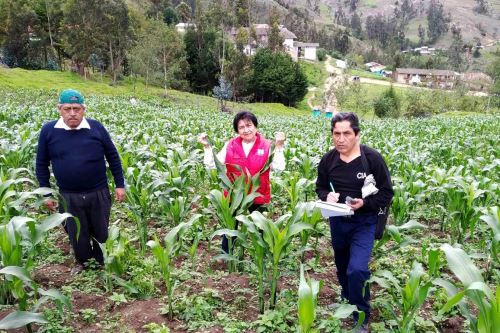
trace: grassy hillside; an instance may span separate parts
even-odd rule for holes
[[[165,104],[173,104],[187,106],[200,107],[209,110],[217,110],[217,100],[211,97],[199,95],[173,90],[168,90],[166,95],[164,89],[156,87],[146,86],[142,80],[135,80],[128,78],[114,86],[110,85],[110,80],[105,77],[101,80],[100,75],[87,80],[77,74],[68,72],[47,71],[43,70],[35,71],[25,70],[17,68],[11,69],[0,68],[0,87],[11,89],[30,88],[59,91],[68,88],[73,88],[79,90],[86,95],[133,97],[147,99],[155,98]],[[252,104],[244,103],[235,103],[229,102],[228,106],[233,110],[247,109],[258,114],[263,114],[270,113],[282,115],[299,115],[304,114],[310,110],[300,110],[296,108],[287,107],[278,103],[256,103]]]

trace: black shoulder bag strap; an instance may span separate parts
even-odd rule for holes
[[[364,147],[362,144],[360,147],[360,153],[361,161],[365,174],[365,176],[368,176],[370,174],[370,170],[369,165],[364,152]]]
[[[379,207],[379,211],[378,211],[376,228],[375,233],[375,239],[380,240],[384,233],[389,213],[390,202],[389,205],[385,207]],[[368,162],[364,152],[364,147],[362,144],[360,148],[361,160],[365,174],[366,177],[370,174],[370,170]]]

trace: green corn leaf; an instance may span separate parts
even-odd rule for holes
[[[441,249],[445,252],[449,267],[466,288],[470,286],[474,282],[484,282],[483,278],[480,272],[477,268],[472,262],[467,254],[461,249],[452,247],[448,244],[441,245]]]
[[[301,264],[300,273],[300,280],[298,292],[298,317],[300,325],[300,333],[307,333],[312,325],[315,317],[315,305],[313,292],[310,284],[306,281],[304,273],[304,268]]]
[[[0,274],[8,275],[16,277],[29,285],[32,285],[33,281],[30,276],[28,272],[25,268],[16,266],[8,266],[6,267],[5,267],[0,270]]]
[[[22,327],[34,322],[42,324],[48,323],[43,314],[23,311],[16,311],[11,313],[1,320],[0,321],[0,329],[8,330],[9,329],[14,329]]]

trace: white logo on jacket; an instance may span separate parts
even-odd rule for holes
[[[257,152],[258,157],[259,156],[263,156],[264,154],[264,149],[258,149]]]
[[[358,172],[357,175],[357,179],[362,179],[366,178],[366,173],[362,172]]]

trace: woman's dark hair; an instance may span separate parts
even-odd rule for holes
[[[258,121],[256,116],[252,113],[248,111],[239,111],[234,118],[233,123],[233,127],[235,132],[237,133],[238,131],[238,124],[240,121],[241,120],[250,120],[256,128],[257,126],[258,128]]]
[[[360,131],[359,124],[359,120],[357,116],[352,112],[340,112],[342,113],[338,113],[332,118],[331,123],[331,131],[333,134],[334,128],[337,122],[348,121],[356,136]]]

